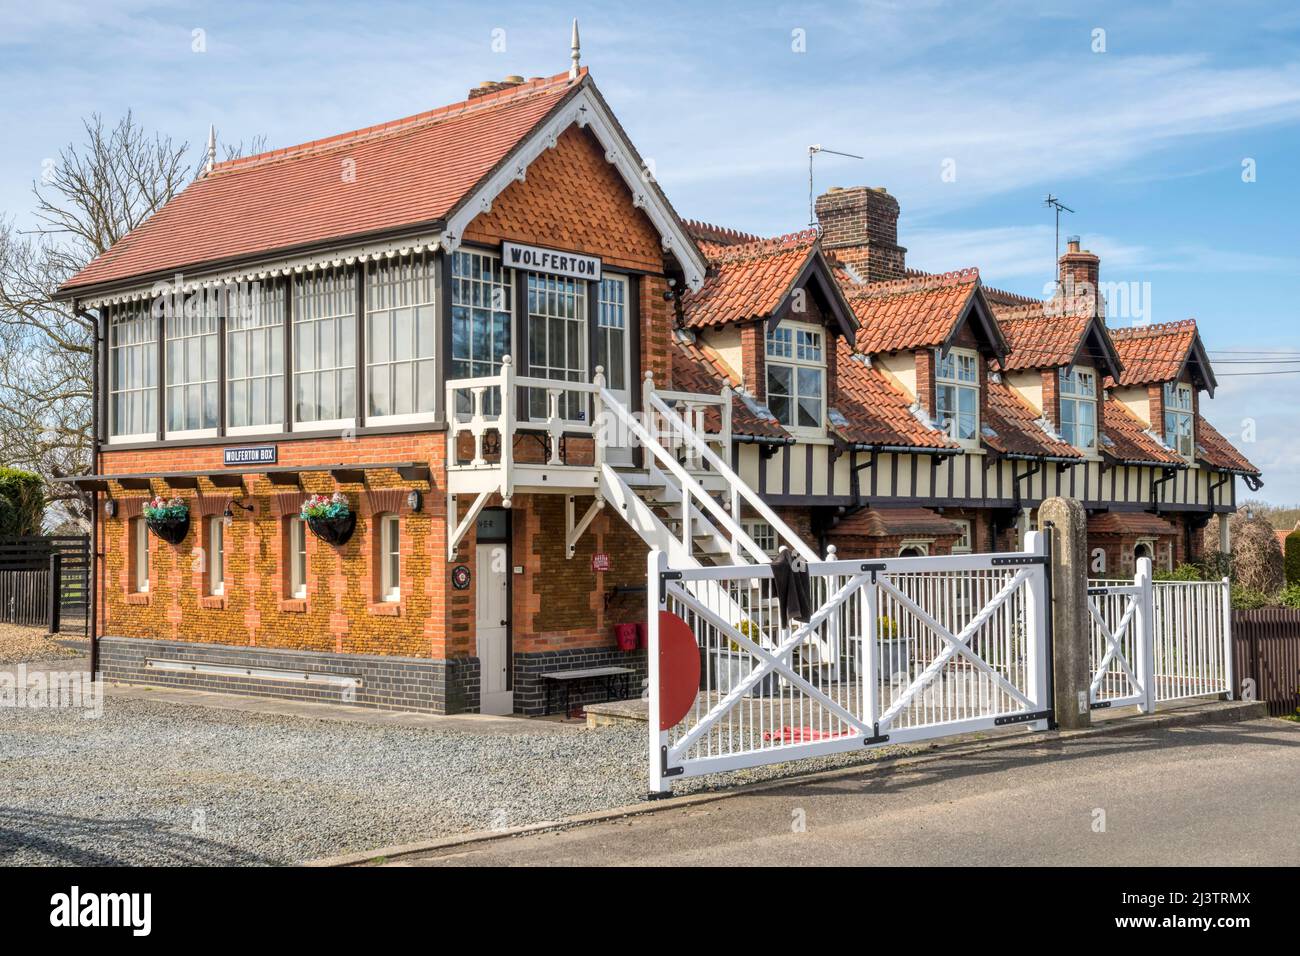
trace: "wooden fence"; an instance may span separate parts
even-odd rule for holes
[[[83,536],[32,536],[0,538],[0,622],[37,626],[49,626],[55,630],[85,630],[89,605],[90,566],[89,539]],[[52,572],[57,572],[53,592],[51,586]]]
[[[1256,698],[1267,702],[1270,715],[1279,716],[1295,712],[1300,705],[1300,610],[1275,608],[1234,612],[1232,618],[1237,695],[1243,694],[1243,681],[1253,679]]]

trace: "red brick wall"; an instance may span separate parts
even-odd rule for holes
[[[610,507],[597,516],[577,543],[573,559],[565,556],[565,496],[559,495],[524,496],[516,510],[513,543],[513,563],[524,568],[523,575],[513,575],[513,648],[518,654],[581,647],[614,647],[614,624],[641,621],[645,618],[645,593],[611,596],[614,587],[645,587],[648,548]],[[592,556],[600,551],[610,556],[610,571],[592,571]],[[581,518],[593,500],[589,497],[578,497],[575,502],[576,515]]]
[[[1042,409],[1044,417],[1049,421],[1054,428],[1060,430],[1060,419],[1059,370],[1055,368],[1041,370],[1042,394]]]
[[[152,493],[187,498],[191,507],[191,530],[176,547],[150,536],[150,592],[146,595],[134,593],[127,522],[150,493],[113,488],[119,515],[101,520],[102,634],[278,648],[442,658],[446,654],[445,639],[447,585],[444,524],[435,509],[444,492],[442,470],[444,438],[438,433],[278,442],[280,465],[357,464],[380,461],[428,461],[434,482],[403,482],[394,471],[372,471],[370,485],[337,484],[325,473],[303,474],[305,491],[327,493],[342,489],[358,514],[357,531],[345,545],[336,549],[308,534],[308,595],[305,603],[286,599],[283,514],[296,511],[302,493],[271,486],[264,476],[249,480],[250,494],[215,487],[201,478],[199,491],[172,491],[155,481]],[[101,456],[104,473],[141,473],[222,468],[220,445],[178,449],[109,451]],[[402,515],[402,600],[394,607],[375,602],[375,512],[393,509]],[[232,491],[235,499],[254,506],[252,514],[234,507],[235,521],[225,532],[226,594],[216,600],[207,595],[203,512],[222,513]],[[421,490],[424,500],[419,514],[405,514],[407,490]]]
[[[935,357],[933,349],[919,349],[914,351],[916,376],[916,398],[922,410],[933,420],[936,414],[935,379]]]
[[[740,330],[743,370],[743,384],[753,397],[761,402],[766,400],[765,344],[766,338],[766,322],[758,321],[741,325]]]

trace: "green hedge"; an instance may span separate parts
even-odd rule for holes
[[[1292,531],[1284,541],[1284,568],[1285,578],[1288,585],[1300,585],[1300,529]]]
[[[0,499],[4,500],[9,507],[0,506],[0,536],[15,536],[39,534],[42,529],[44,513],[44,482],[40,475],[14,468],[0,467]]]

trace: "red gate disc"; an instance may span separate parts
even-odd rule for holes
[[[679,616],[665,611],[659,611],[659,670],[660,698],[659,702],[660,730],[669,730],[681,721],[691,709],[698,694],[700,682],[700,653],[693,632]]]

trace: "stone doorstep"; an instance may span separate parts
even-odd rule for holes
[[[584,705],[587,718],[587,728],[593,728],[611,726],[620,726],[628,724],[644,724],[648,722],[648,702],[638,698],[626,700],[596,703]]]
[[[299,865],[313,867],[374,865],[405,856],[429,854],[495,840],[564,829],[720,801],[738,795],[763,792],[807,782],[844,779],[884,768],[913,766],[964,755],[1020,747],[1062,743],[1095,736],[1130,734],[1160,728],[1221,722],[1232,723],[1268,717],[1265,701],[1179,700],[1166,711],[1120,719],[1106,719],[1087,729],[1020,733],[991,739],[974,734],[932,742],[925,752],[892,757],[846,767],[803,773],[736,786],[728,789],[660,799],[572,816],[561,820],[540,822],[499,830],[474,831],[429,840],[306,861]]]

